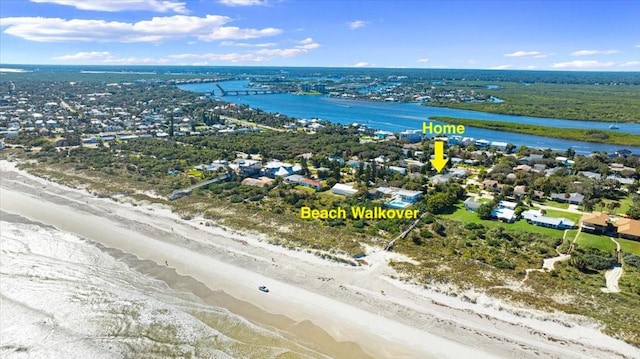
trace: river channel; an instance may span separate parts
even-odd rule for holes
[[[594,121],[579,121],[493,114],[473,111],[425,106],[415,103],[376,102],[344,99],[324,96],[308,96],[292,94],[248,95],[231,95],[219,97],[219,91],[214,83],[180,85],[179,88],[188,91],[212,94],[214,98],[231,103],[246,104],[253,108],[258,108],[268,112],[285,114],[297,118],[316,118],[342,124],[358,123],[377,129],[394,132],[421,129],[424,121],[437,116],[523,123],[554,127],[560,130],[564,128],[578,128],[608,130],[611,123]],[[640,154],[640,143],[636,146],[624,146],[576,141],[467,127],[463,136],[494,141],[512,143],[519,146],[558,150],[567,150],[570,146],[576,153],[588,154],[594,151],[605,151],[610,154],[622,148],[630,149],[634,154]],[[225,90],[240,90],[247,89],[248,81],[228,81],[221,84]],[[618,132],[640,134],[640,124],[632,123],[620,123]]]

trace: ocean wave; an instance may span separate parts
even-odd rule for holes
[[[2,257],[0,268],[0,287],[2,326],[0,330],[0,357],[95,358],[157,358],[180,357],[219,358],[252,357],[271,358],[282,356],[297,358],[316,358],[322,356],[285,338],[278,333],[258,326],[222,308],[204,303],[199,297],[187,291],[176,291],[165,282],[134,269],[125,259],[112,256],[107,250],[75,236],[55,229],[32,224],[7,222],[0,220]],[[170,269],[154,264],[164,277],[171,279]]]

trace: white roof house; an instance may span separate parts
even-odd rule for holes
[[[337,183],[331,188],[331,192],[338,195],[343,195],[349,197],[353,196],[354,195],[359,191],[350,185]]]

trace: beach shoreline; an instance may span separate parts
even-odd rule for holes
[[[318,350],[332,357],[423,358],[532,358],[536,357],[559,358],[630,358],[640,353],[635,347],[600,333],[595,324],[583,318],[562,314],[547,314],[525,309],[518,313],[507,310],[510,306],[494,302],[480,294],[474,303],[392,279],[393,271],[387,264],[388,260],[411,260],[376,248],[368,256],[368,266],[354,267],[325,261],[309,253],[289,250],[269,244],[258,235],[233,232],[222,228],[205,226],[199,219],[184,220],[164,206],[139,203],[134,205],[92,195],[83,190],[69,188],[31,175],[16,168],[15,164],[2,160],[0,164],[0,203],[1,209],[88,239],[106,247],[175,270],[176,274],[189,277],[210,290],[228,296],[216,301],[229,310],[261,325],[289,333],[295,341],[306,342],[323,334]],[[269,294],[258,291],[258,285],[267,285],[271,290]]]

